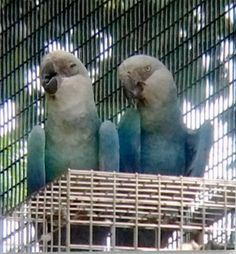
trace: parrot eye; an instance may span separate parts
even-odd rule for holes
[[[146,65],[148,66],[144,66],[146,67],[144,68],[146,72],[150,72],[151,70],[151,66],[150,65]]]
[[[77,64],[74,63],[70,64],[70,68],[74,68],[76,65]]]

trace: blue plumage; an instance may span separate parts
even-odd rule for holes
[[[45,130],[34,127],[29,139],[28,156],[28,195],[37,190],[46,183],[52,181],[69,168],[76,169],[90,169],[99,170],[100,161],[103,170],[119,170],[119,143],[117,131],[114,125],[108,121],[101,123],[97,113],[93,94],[92,83],[84,66],[76,57],[69,53],[62,51],[54,51],[44,57],[41,67],[41,83],[45,90],[47,101],[47,121],[45,126]]]
[[[119,76],[124,86],[127,99],[137,107],[137,112],[127,112],[121,120],[121,123],[118,129],[121,147],[124,151],[121,151],[121,171],[159,174],[164,175],[203,176],[209,153],[212,141],[212,127],[210,122],[206,122],[202,127],[195,131],[187,129],[183,124],[182,117],[178,104],[176,87],[172,76],[165,66],[157,59],[153,57],[145,55],[137,55],[127,59],[119,66],[118,71]],[[132,147],[128,144],[140,143],[141,149],[140,163],[135,169],[130,161],[135,161],[140,150],[139,146]],[[138,113],[140,117],[140,123],[133,121]],[[138,129],[140,129],[140,138],[137,134]],[[129,148],[133,149],[131,152]]]
[[[45,171],[45,133],[43,129],[39,126],[35,126],[32,130],[29,137],[28,144],[28,158],[27,169],[28,193],[32,193],[36,191],[45,185],[46,180]]]
[[[102,123],[99,130],[99,169],[105,171],[119,171],[119,164],[120,160],[119,149],[119,139],[117,131],[115,124],[110,121],[107,120]]]
[[[140,170],[141,150],[141,136],[140,115],[135,109],[129,108],[122,117],[120,123],[119,121],[118,130],[120,145],[120,171],[125,172],[132,172],[132,173],[141,171]]]

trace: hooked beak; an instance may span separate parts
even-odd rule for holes
[[[138,81],[133,87],[134,88],[130,89],[126,87],[124,87],[124,92],[126,97],[128,101],[132,106],[136,106],[137,104],[141,103],[141,104],[145,102],[145,98],[144,98],[142,93],[146,84],[142,81]]]
[[[44,78],[42,84],[45,90],[45,91],[51,95],[55,94],[57,92],[58,86],[58,82],[56,76],[52,76],[50,79],[46,78],[45,80]]]
[[[145,84],[146,83],[142,81],[142,78],[138,72],[134,70],[130,70],[124,63],[120,65],[118,69],[118,73],[121,81],[123,83],[123,87],[124,93],[130,105],[134,106],[135,107],[139,104],[144,102],[143,92]]]
[[[45,65],[42,71],[42,85],[47,93],[51,95],[54,95],[57,91],[58,88],[57,73],[54,68],[53,64],[50,62]]]

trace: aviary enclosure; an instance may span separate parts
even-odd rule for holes
[[[0,111],[0,252],[22,251],[90,249],[96,250],[119,249],[158,249],[162,248],[177,249],[194,237],[204,249],[210,240],[224,249],[236,249],[236,223],[235,219],[236,199],[236,134],[235,130],[236,120],[236,5],[234,0],[149,0],[145,1],[133,0],[87,0],[76,1],[57,0],[43,1],[39,0],[19,1],[3,0],[0,4],[0,92],[1,96]],[[117,124],[123,114],[129,106],[117,76],[117,67],[123,60],[132,55],[142,53],[158,57],[172,72],[177,86],[179,100],[185,124],[193,130],[201,126],[206,120],[210,120],[214,128],[214,140],[203,179],[192,178],[90,171],[78,171],[70,170],[31,198],[26,199],[27,140],[32,127],[37,124],[44,126],[46,119],[45,93],[39,82],[39,65],[43,55],[56,49],[61,49],[74,53],[85,65],[93,82],[94,97],[101,120],[109,119]],[[82,227],[86,239],[73,243],[73,230],[76,225]],[[161,242],[163,229],[171,231],[164,247]],[[126,233],[131,239],[127,245],[119,236]],[[142,243],[142,234],[150,235],[150,243]],[[107,238],[100,241],[95,237],[98,232]]]

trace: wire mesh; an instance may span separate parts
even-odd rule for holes
[[[121,61],[131,55],[138,53],[144,53],[159,57],[173,73],[175,78],[184,119],[187,126],[193,129],[198,128],[205,120],[210,119],[214,127],[214,142],[205,174],[206,178],[236,179],[236,137],[235,133],[236,113],[235,99],[236,93],[235,40],[236,6],[234,0],[222,0],[218,1],[210,0],[162,0],[158,1],[152,0],[143,1],[133,0],[128,1],[122,0],[54,0],[44,1],[38,0],[20,1],[3,0],[0,4],[0,62],[1,97],[0,106],[0,207],[2,214],[23,201],[26,195],[26,172],[27,140],[30,131],[35,124],[44,125],[46,119],[44,91],[39,84],[39,64],[44,54],[55,49],[64,49],[77,55],[87,67],[93,82],[94,94],[99,114],[102,119],[112,119],[116,124],[128,105],[117,77],[117,67]]]

